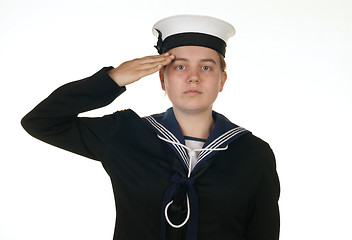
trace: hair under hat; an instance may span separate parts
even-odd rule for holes
[[[201,46],[213,49],[225,56],[227,40],[235,34],[235,30],[232,25],[222,20],[208,16],[192,15],[176,15],[161,20],[154,24],[153,29],[153,34],[159,38],[156,47],[159,54],[164,53],[173,48],[181,46]]]

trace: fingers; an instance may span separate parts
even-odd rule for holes
[[[165,54],[157,55],[148,56],[141,58],[139,59],[145,63],[158,61],[169,58],[171,55],[168,53],[163,53]]]
[[[169,64],[175,57],[174,55],[171,55],[168,53],[164,54],[155,56],[151,56],[139,59],[140,69],[141,70],[147,69],[154,68],[160,65],[160,68]]]
[[[136,59],[122,63],[119,67],[109,71],[108,73],[113,80],[120,86],[124,86],[128,84],[132,83],[146,76],[154,73],[161,69],[162,67],[167,65],[171,63],[175,56],[167,53],[166,54],[150,56],[145,57]]]
[[[135,68],[137,76],[135,76],[139,79],[151,74],[152,74],[158,71],[164,66],[170,64],[175,57],[174,55],[167,54],[163,54],[163,55],[144,57],[146,58],[137,59],[139,66]]]
[[[146,68],[144,69],[139,70],[138,72],[138,76],[135,77],[139,79],[138,80],[142,78],[152,74],[158,71],[162,68],[162,65],[154,65],[156,66]]]

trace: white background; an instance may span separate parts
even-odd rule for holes
[[[0,33],[1,127],[0,192],[0,240],[17,240],[28,239],[43,240],[112,239],[115,213],[113,195],[109,179],[99,163],[47,145],[29,136],[20,126],[20,119],[38,103],[60,85],[89,76],[105,66],[117,66],[125,60],[157,53],[153,46],[157,39],[151,34],[151,27],[157,20],[171,15],[188,13],[210,15],[231,22],[237,30],[235,37],[229,40],[227,52],[228,81],[216,104],[215,109],[268,142],[275,152],[282,190],[280,201],[282,227],[281,236],[282,240],[328,239],[351,240],[352,212],[351,174],[352,94],[352,8],[350,0],[256,0],[248,1],[230,0],[202,1],[188,0],[169,1],[161,0],[122,0],[0,0]],[[99,115],[108,114],[120,109],[131,108],[142,116],[164,111],[170,105],[159,85],[157,73],[128,87],[128,91],[108,107],[86,114]]]

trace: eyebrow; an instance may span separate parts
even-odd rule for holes
[[[207,59],[201,59],[201,62],[210,62],[216,65],[216,61],[214,59],[210,58],[205,58]]]
[[[204,58],[206,59],[201,59],[200,62],[210,62],[216,65],[216,61],[214,59],[210,58]],[[176,58],[175,57],[174,62],[179,61],[190,61],[186,58]]]

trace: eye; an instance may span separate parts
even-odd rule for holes
[[[186,67],[182,65],[179,65],[175,68],[179,70],[184,70]]]
[[[203,66],[202,69],[206,71],[208,71],[212,69],[208,66]]]

